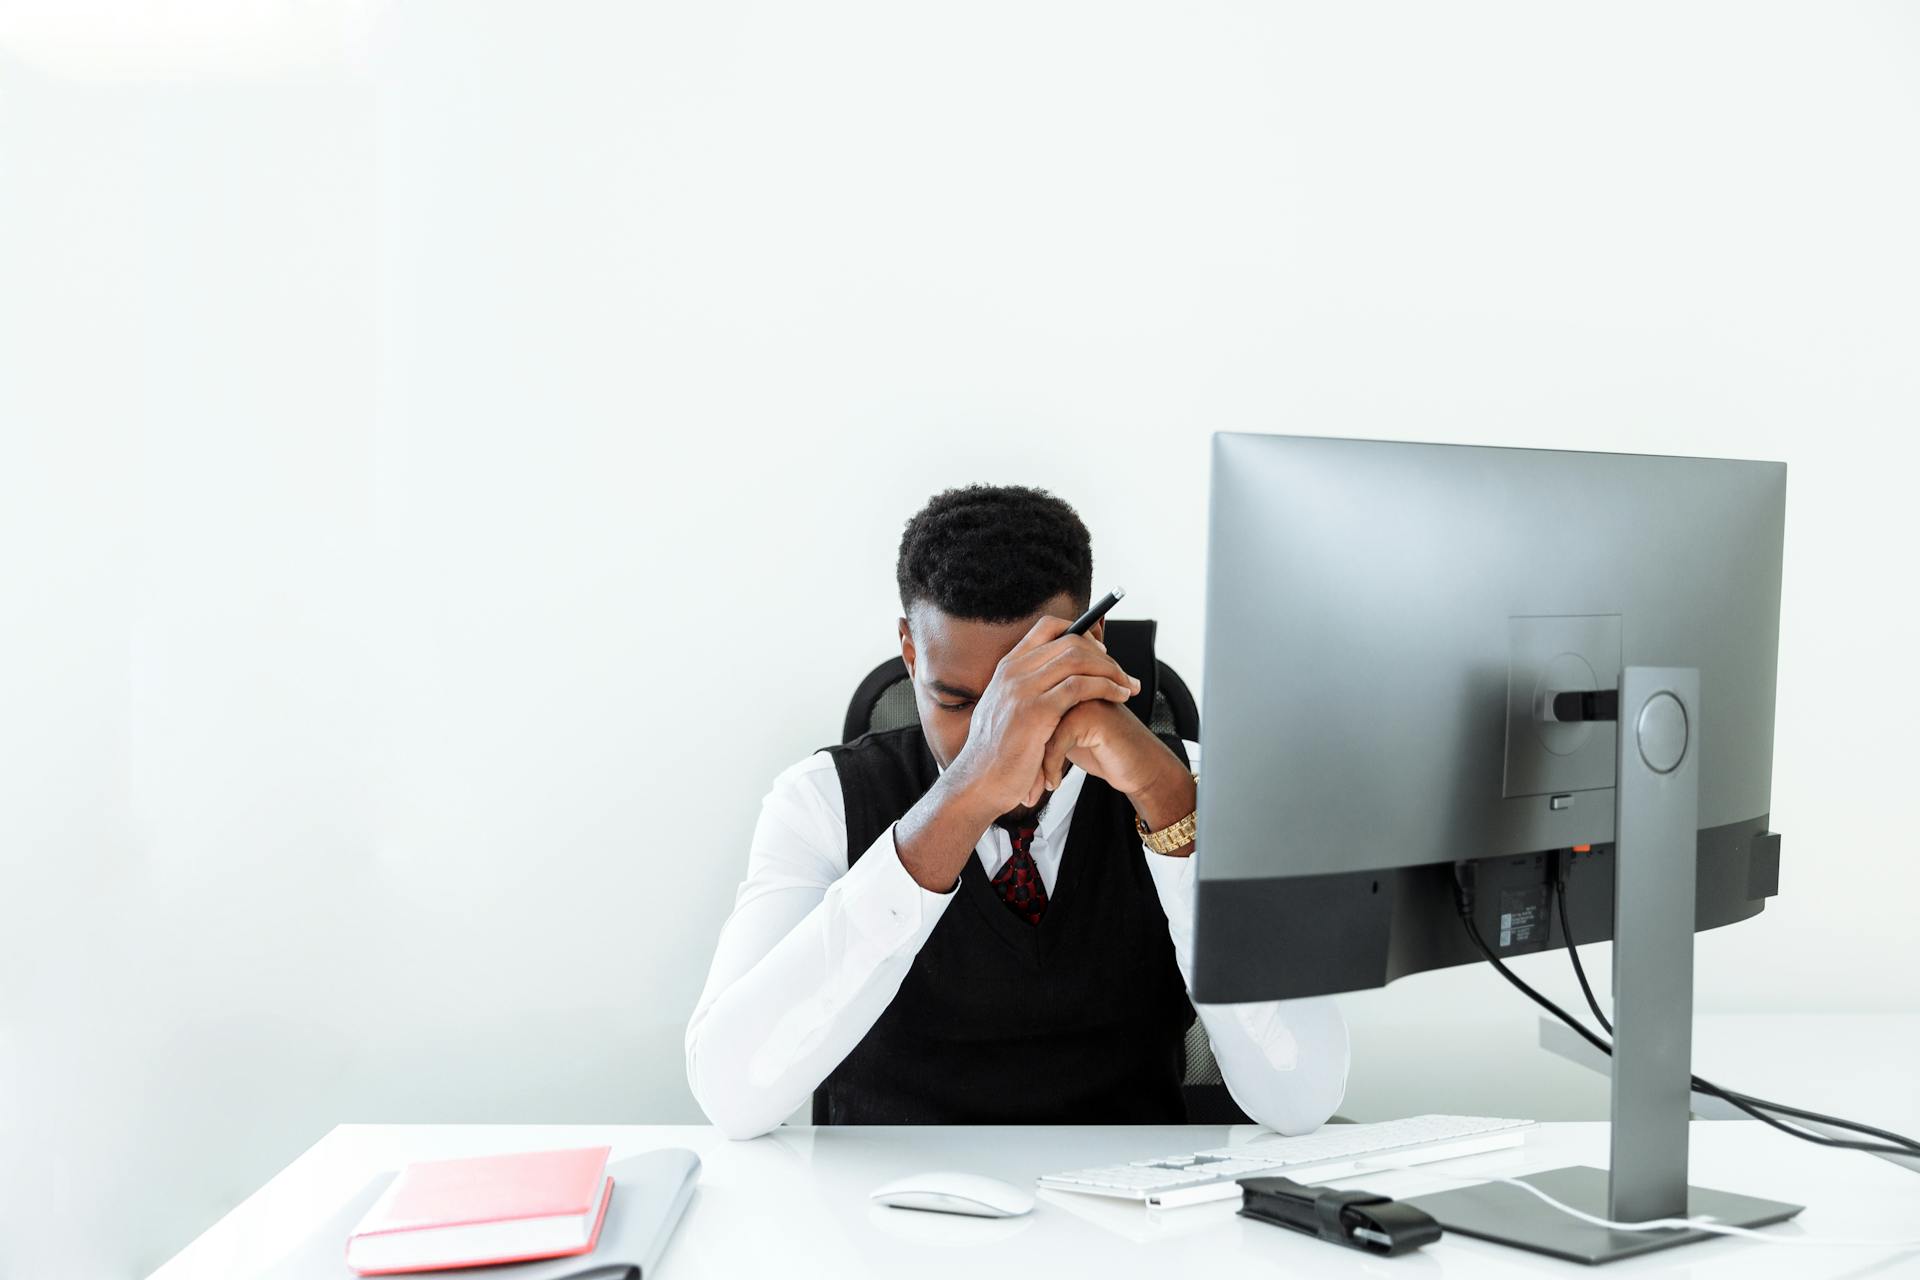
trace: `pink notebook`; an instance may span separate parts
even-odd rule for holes
[[[609,1146],[414,1163],[404,1168],[366,1214],[346,1243],[346,1263],[363,1276],[525,1261],[588,1253],[596,1244],[614,1186],[605,1172]]]

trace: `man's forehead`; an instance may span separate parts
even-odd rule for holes
[[[1032,618],[996,623],[952,617],[929,606],[917,605],[908,618],[921,663],[958,675],[983,667],[989,671],[1013,648],[1032,626]]]
[[[955,684],[966,684],[977,679],[981,685],[989,678],[995,665],[1027,634],[1036,619],[1046,613],[1070,619],[1074,616],[1072,600],[1063,595],[1051,600],[1031,616],[1001,623],[955,617],[926,602],[916,602],[908,617],[918,657],[923,679],[940,680]]]

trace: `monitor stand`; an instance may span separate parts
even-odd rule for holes
[[[1688,1157],[1699,748],[1699,677],[1696,669],[1628,667],[1620,674],[1618,704],[1615,853],[1614,1014],[1610,1171],[1577,1165],[1520,1178],[1557,1200],[1596,1216],[1619,1222],[1706,1216],[1730,1225],[1756,1227],[1783,1221],[1800,1212],[1800,1206],[1687,1185]],[[1448,1230],[1592,1265],[1714,1237],[1696,1228],[1624,1233],[1583,1222],[1511,1184],[1489,1183],[1409,1199]],[[1588,704],[1593,719],[1617,710]]]

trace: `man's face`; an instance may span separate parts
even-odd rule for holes
[[[1051,615],[1070,621],[1080,613],[1071,597],[1063,593],[1046,602],[1037,613],[1015,622],[993,623],[953,617],[921,601],[898,624],[902,656],[911,677],[921,724],[932,754],[942,769],[950,767],[966,742],[973,708],[992,679],[997,664],[1023,638],[1040,616]],[[1028,817],[1046,805],[1044,796],[1040,805],[1005,815],[1010,820]],[[1089,632],[1097,640],[1104,636],[1104,619]]]

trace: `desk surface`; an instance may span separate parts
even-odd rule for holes
[[[1452,1235],[1414,1257],[1386,1262],[1237,1217],[1230,1202],[1155,1212],[1138,1205],[1046,1191],[1029,1217],[994,1221],[890,1210],[869,1205],[867,1192],[896,1176],[939,1167],[979,1171],[1020,1183],[1066,1167],[1222,1145],[1255,1132],[1214,1126],[1164,1127],[787,1128],[752,1142],[729,1142],[706,1126],[341,1125],[167,1264],[151,1280],[228,1280],[255,1275],[287,1254],[373,1175],[411,1160],[609,1142],[616,1158],[667,1145],[693,1148],[705,1161],[699,1189],[660,1267],[667,1280],[718,1280],[750,1275],[849,1277],[1113,1276],[1397,1274],[1489,1278],[1547,1273],[1593,1275],[1588,1269]],[[1805,1204],[1808,1210],[1779,1234],[1861,1237],[1920,1236],[1920,1176],[1859,1154],[1813,1148],[1751,1123],[1700,1122],[1693,1129],[1695,1183]],[[1725,1239],[1609,1266],[1607,1276],[1685,1275],[1698,1279],[1920,1276],[1920,1251],[1784,1246]],[[1516,1174],[1573,1163],[1606,1164],[1607,1126],[1578,1123],[1541,1125],[1523,1149],[1452,1161],[1449,1170]],[[1348,1181],[1386,1194],[1409,1195],[1459,1185],[1418,1171],[1396,1171]]]

